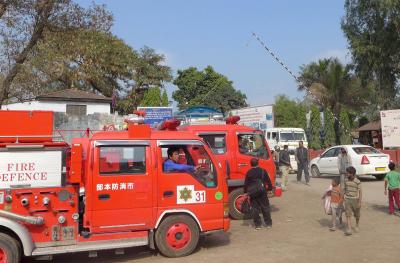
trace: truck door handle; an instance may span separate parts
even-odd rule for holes
[[[174,192],[172,191],[165,191],[163,194],[164,197],[173,197],[174,196]]]
[[[99,196],[98,194],[98,199],[103,201],[108,200],[110,199],[110,195],[108,194],[100,194]]]
[[[241,167],[248,166],[248,164],[246,163],[239,163],[238,166]]]

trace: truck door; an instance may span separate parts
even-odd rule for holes
[[[232,167],[232,171],[235,171],[236,177],[244,179],[247,172],[250,168],[250,160],[255,157],[259,159],[259,165],[268,171],[267,167],[274,164],[270,159],[270,154],[267,149],[265,142],[264,136],[260,133],[253,132],[255,133],[238,133],[235,139],[235,146],[237,147],[236,156],[237,164],[234,170]],[[271,177],[272,182],[273,181],[273,177]]]
[[[161,140],[157,142],[158,168],[158,217],[166,212],[178,209],[188,210],[194,213],[202,223],[208,226],[217,228],[223,226],[223,222],[221,214],[223,210],[222,193],[218,191],[218,179],[217,170],[202,142],[194,140],[176,141],[169,140],[165,141]],[[214,220],[220,216],[222,220]]]
[[[151,162],[149,142],[145,141],[96,141],[94,149],[93,161],[92,191],[91,222],[92,232],[101,232],[148,229],[151,225],[152,221],[152,185],[154,178],[151,169]]]

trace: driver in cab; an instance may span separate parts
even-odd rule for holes
[[[178,163],[179,157],[179,148],[175,147],[172,147],[167,150],[168,158],[164,163],[163,166],[163,170],[166,172],[180,171],[181,172],[193,172],[197,171],[200,167],[200,165],[198,166],[183,164]]]

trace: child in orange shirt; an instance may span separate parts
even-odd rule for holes
[[[336,217],[340,218],[339,219],[340,224],[342,224],[342,216],[343,208],[342,210],[343,204],[343,192],[342,192],[340,187],[339,178],[332,178],[332,183],[328,191],[324,194],[323,199],[327,196],[331,197],[330,203],[332,211],[332,224],[330,228],[328,228],[332,231],[336,231]]]

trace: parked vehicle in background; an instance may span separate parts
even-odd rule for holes
[[[279,146],[282,150],[284,145],[288,145],[290,155],[290,159],[292,168],[292,171],[297,171],[297,163],[295,159],[295,151],[298,146],[300,141],[303,141],[304,147],[308,148],[308,143],[306,135],[304,129],[300,128],[289,128],[291,127],[283,128],[276,127],[278,128],[271,128],[264,130],[267,141],[272,150],[275,146]]]
[[[368,175],[375,176],[377,180],[382,180],[387,172],[389,172],[388,165],[390,161],[389,155],[382,153],[378,150],[370,146],[362,145],[340,145],[329,148],[318,157],[311,160],[310,165],[311,172],[314,177],[319,177],[322,175],[339,175],[338,164],[338,156],[342,147],[345,148],[351,160],[351,165],[357,170],[357,176]]]

